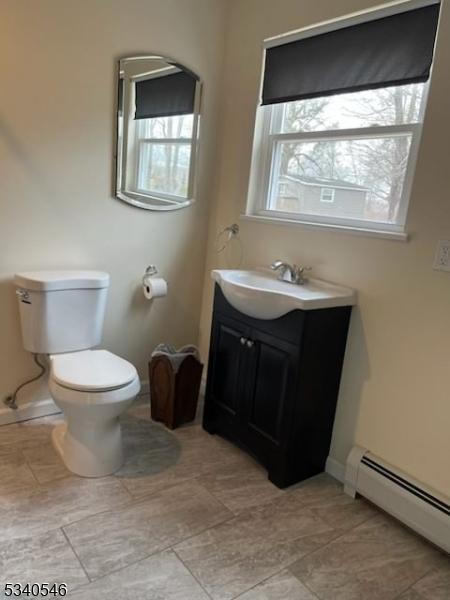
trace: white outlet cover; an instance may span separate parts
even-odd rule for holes
[[[450,240],[438,240],[437,248],[434,262],[433,267],[436,270],[446,271],[450,272]]]

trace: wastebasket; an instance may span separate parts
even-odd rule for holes
[[[153,420],[163,422],[168,428],[173,429],[195,419],[203,367],[199,357],[199,352],[195,346],[185,346],[177,350],[173,347],[165,344],[159,344],[152,354],[149,367],[151,414]]]

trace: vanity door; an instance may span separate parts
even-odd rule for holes
[[[297,346],[264,332],[252,329],[246,348],[247,358],[246,383],[241,412],[243,426],[242,441],[261,461],[268,468],[270,480],[281,484],[284,476],[283,469],[293,416],[294,403],[297,399],[297,380],[299,356],[299,350]]]
[[[204,428],[212,433],[218,429],[234,438],[239,434],[240,413],[244,388],[246,364],[248,356],[246,342],[249,336],[250,328],[244,324],[217,312],[214,315],[210,354],[204,416]]]

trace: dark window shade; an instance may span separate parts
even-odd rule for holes
[[[429,77],[432,60],[439,13],[439,3],[425,7],[362,23],[267,49],[262,96],[262,104],[271,104],[343,93],[426,81]]]
[[[195,77],[188,73],[184,72],[180,72],[173,74],[149,79],[136,82],[136,93],[135,98],[136,108],[135,119],[141,119],[190,114],[194,113],[194,106],[196,85],[197,81]]]

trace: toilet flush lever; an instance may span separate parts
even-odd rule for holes
[[[28,302],[29,302],[29,292],[26,290],[21,289],[17,289],[15,293],[19,297],[21,301]]]

